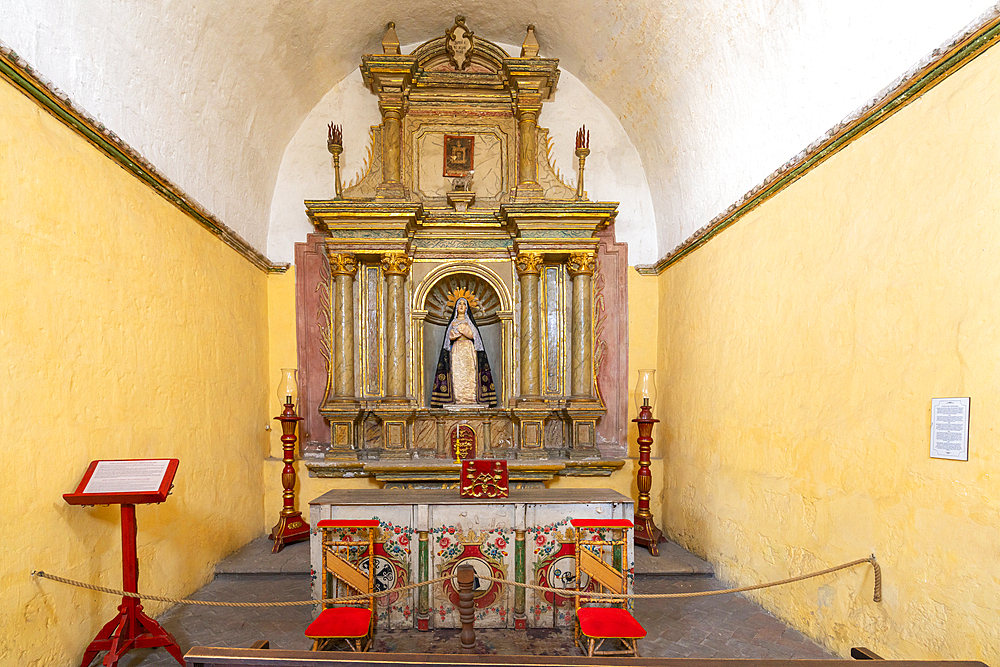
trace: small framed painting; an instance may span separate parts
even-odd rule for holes
[[[474,170],[474,136],[452,135],[445,134],[444,139],[444,162],[443,177],[458,177],[465,176]]]

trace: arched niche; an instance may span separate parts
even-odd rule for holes
[[[510,394],[513,311],[513,301],[509,287],[497,273],[485,265],[464,261],[443,264],[428,273],[416,288],[413,301],[414,333],[420,340],[419,367],[415,373],[422,407],[429,407],[434,374],[444,339],[445,331],[458,299],[464,297],[468,299],[488,356],[497,393],[498,407],[505,405]]]

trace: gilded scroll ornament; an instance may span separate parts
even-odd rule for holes
[[[460,15],[456,17],[454,26],[446,31],[445,37],[447,53],[452,64],[459,70],[465,70],[471,63],[471,56],[474,48],[473,33],[465,24],[465,17]]]
[[[381,258],[381,266],[385,274],[390,275],[406,275],[412,264],[412,259],[403,253],[384,253]]]
[[[463,456],[460,484],[460,498],[504,498],[509,497],[509,477],[507,461],[503,460],[466,460]]]
[[[357,269],[357,261],[354,255],[350,253],[330,253],[329,260],[331,274],[336,275],[353,275]]]
[[[571,276],[582,275],[593,275],[596,267],[596,255],[592,252],[583,252],[581,253],[574,253],[570,254],[567,264],[567,270]]]
[[[539,274],[543,263],[543,256],[537,253],[520,253],[515,260],[515,264],[519,275],[526,274]]]

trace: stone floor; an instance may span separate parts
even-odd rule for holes
[[[637,601],[634,614],[649,634],[638,644],[643,657],[752,658],[837,658],[738,594],[703,597]],[[194,646],[248,647],[259,639],[268,639],[273,649],[308,649],[312,643],[302,633],[311,620],[310,606],[253,609],[180,605],[168,610],[158,619],[185,651]],[[268,539],[261,537],[219,565],[214,580],[191,597],[203,600],[259,602],[310,599],[308,543],[295,544],[272,556]],[[672,543],[664,543],[657,559],[641,548],[636,555],[636,593],[688,592],[723,588],[708,564]],[[570,631],[526,631],[477,630],[478,649],[481,653],[577,655]],[[403,631],[377,633],[376,650],[439,653],[458,652],[458,630],[429,632]],[[177,664],[163,649],[131,651],[119,664],[125,667],[149,667]]]

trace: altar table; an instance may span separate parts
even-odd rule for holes
[[[574,539],[570,519],[633,519],[633,499],[608,489],[511,489],[509,498],[487,499],[462,499],[455,489],[366,489],[362,490],[332,490],[310,502],[312,589],[314,599],[321,597],[321,535],[315,527],[324,519],[378,519],[380,527],[375,552],[375,590],[392,590],[408,584],[453,575],[459,563],[470,562],[478,574],[558,588],[575,588]],[[475,588],[476,628],[513,628],[571,626],[574,617],[572,598],[477,579]],[[458,588],[453,579],[423,588],[388,595],[379,599],[377,618],[378,627],[386,629],[461,627],[456,606]],[[627,564],[631,591],[634,552],[629,548]],[[632,544],[633,533],[628,531],[628,544]]]

